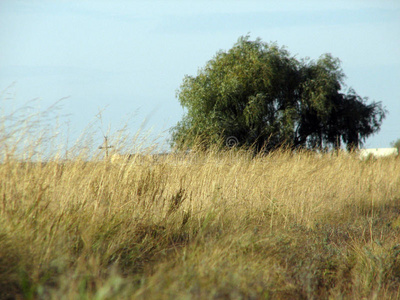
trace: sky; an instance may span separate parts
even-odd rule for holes
[[[259,37],[264,42],[275,42],[300,59],[307,57],[314,59],[325,53],[330,53],[341,60],[347,86],[353,88],[361,97],[367,97],[372,101],[381,101],[389,113],[384,121],[380,132],[367,139],[365,148],[385,148],[400,137],[400,2],[387,0],[305,1],[168,1],[89,1],[0,0],[0,103],[3,113],[17,109],[33,99],[40,99],[33,103],[41,109],[48,107],[62,99],[57,105],[58,111],[62,116],[59,122],[62,131],[68,126],[68,134],[75,140],[92,121],[99,136],[113,134],[126,125],[129,131],[134,133],[142,130],[158,137],[163,141],[168,139],[168,129],[181,120],[184,112],[176,97],[176,92],[179,88],[185,75],[195,75],[219,50],[229,50],[241,36],[249,34],[252,41]],[[102,122],[97,116],[101,110]]]

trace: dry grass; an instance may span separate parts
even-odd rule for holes
[[[52,137],[34,134],[37,122],[14,122],[12,129],[3,121],[0,131],[0,299],[299,299],[400,299],[400,158],[359,160],[356,156],[342,154],[317,156],[308,152],[294,154],[284,151],[277,151],[265,157],[252,158],[249,153],[239,151],[223,152],[212,151],[158,158],[138,156],[129,159],[114,157],[107,160],[89,159],[86,147],[75,146],[70,161],[62,161],[52,154],[44,163],[36,154],[39,146],[52,141]],[[28,134],[29,143],[21,143]]]
[[[252,159],[245,153],[204,153],[183,158],[169,157],[160,162],[138,163],[135,159],[123,162],[91,161],[87,162],[77,159],[68,162],[54,161],[38,163],[8,159],[0,165],[0,298],[104,299],[119,298],[148,299],[170,298],[191,299],[321,299],[334,298],[357,299],[399,299],[400,293],[400,160],[395,158],[364,161],[347,155],[317,157],[308,153],[291,154],[283,150],[267,156]]]

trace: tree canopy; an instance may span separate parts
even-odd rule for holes
[[[345,76],[340,65],[340,60],[329,54],[324,54],[316,61],[308,59],[298,60],[283,47],[278,47],[276,43],[265,43],[258,39],[250,41],[249,36],[239,37],[236,44],[228,51],[220,51],[198,72],[197,76],[185,76],[177,94],[180,103],[186,111],[182,119],[172,130],[172,145],[178,148],[190,148],[196,143],[201,143],[205,148],[215,144],[237,145],[267,151],[283,146],[295,148],[336,148],[344,144],[349,148],[358,147],[371,135],[379,130],[386,113],[380,102],[367,103],[368,99],[360,97],[352,88],[343,93]]]

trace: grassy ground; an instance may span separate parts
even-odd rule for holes
[[[0,298],[55,299],[354,299],[400,299],[400,159],[392,158],[362,161],[350,155],[327,155],[320,157],[307,153],[293,155],[282,150],[265,157],[252,159],[245,153],[205,153],[180,159],[172,156],[163,160],[96,161],[86,162],[77,158],[67,162],[32,163],[9,159],[0,164]]]

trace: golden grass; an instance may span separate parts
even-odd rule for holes
[[[123,156],[113,155],[103,160],[89,152],[93,148],[93,134],[83,135],[83,139],[67,151],[69,160],[60,159],[57,135],[51,135],[51,124],[41,124],[48,112],[26,116],[23,110],[0,118],[0,299],[338,299],[400,299],[400,159],[394,157],[361,161],[355,156],[342,153],[319,155],[308,152],[293,153],[281,150],[262,157],[253,157],[250,152],[233,150],[226,152],[214,150],[157,157],[146,155]],[[121,150],[130,138],[120,137],[112,142]],[[137,148],[141,148],[136,135],[133,139]]]
[[[246,152],[210,152],[181,156],[170,156],[160,160],[86,161],[76,158],[71,161],[52,160],[45,163],[6,159],[0,166],[0,298],[93,299],[310,299],[399,299],[400,293],[400,159],[392,158],[362,161],[351,155],[315,155],[307,152],[295,154],[284,151],[277,151],[265,157],[253,158]]]

